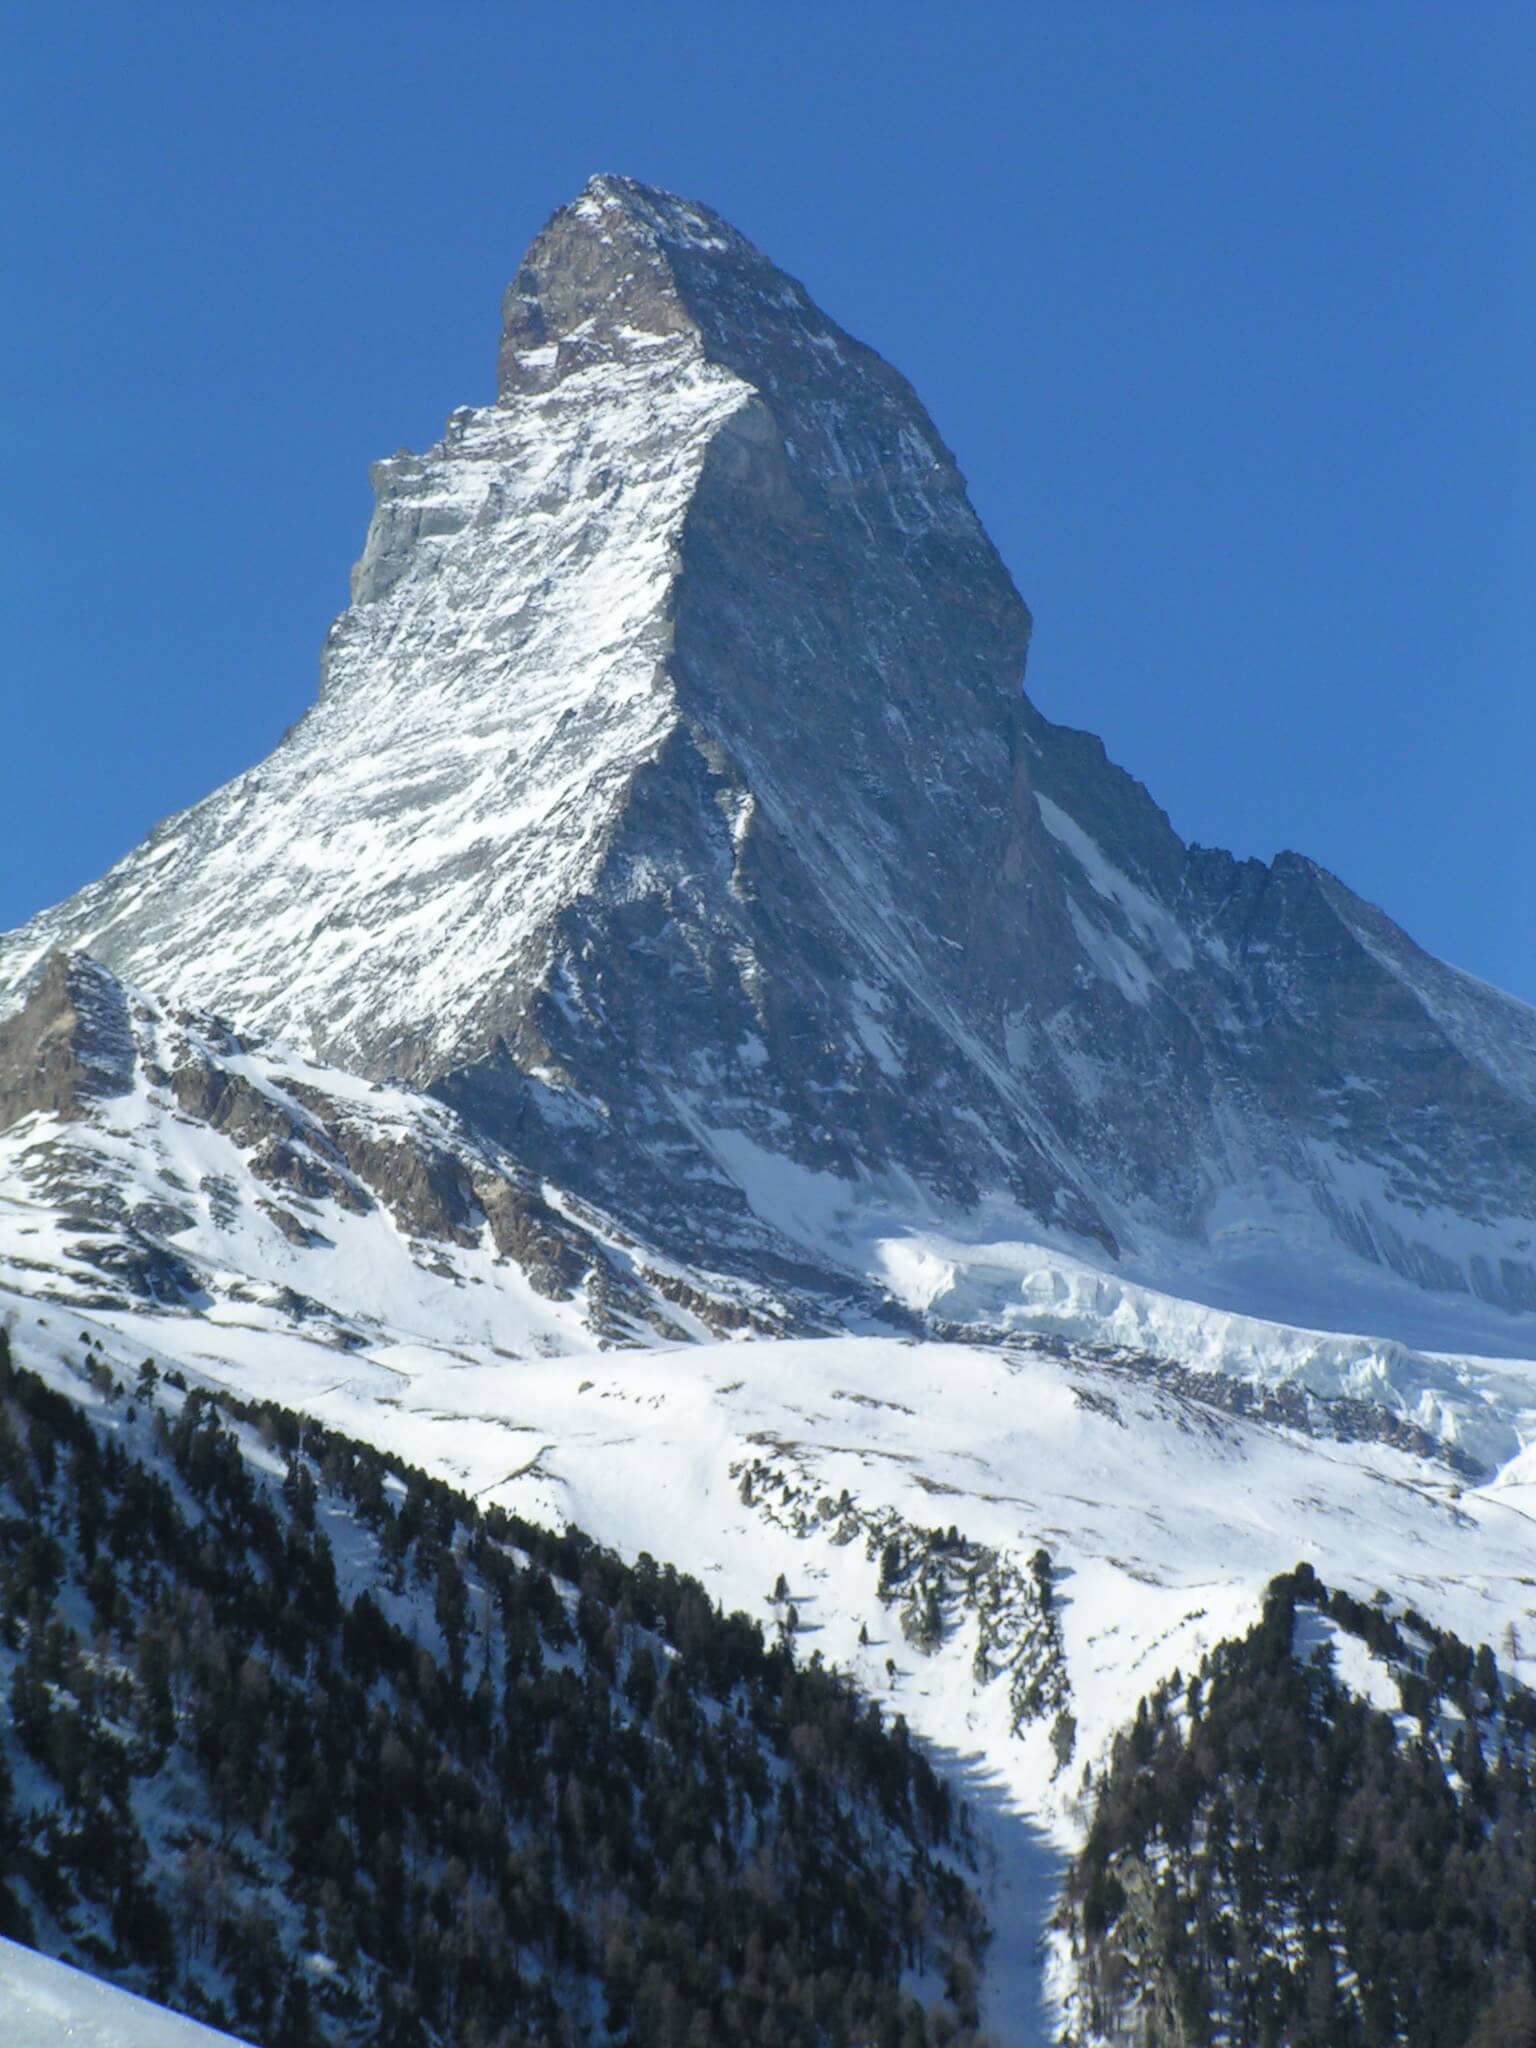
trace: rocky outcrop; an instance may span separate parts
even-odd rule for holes
[[[4,1035],[11,1136],[0,1133],[0,1192],[21,1200],[20,1257],[6,1257],[0,1228],[0,1264],[77,1303],[204,1309],[222,1299],[315,1329],[346,1349],[367,1342],[381,1302],[430,1326],[463,1323],[462,1293],[480,1289],[489,1298],[472,1324],[500,1349],[558,1350],[689,1339],[714,1330],[784,1326],[738,1290],[662,1277],[653,1246],[569,1204],[503,1150],[474,1135],[432,1097],[366,1085],[240,1037],[220,1019],[129,994],[95,961],[61,954],[50,961]],[[48,1258],[35,1256],[42,1215],[59,1237]],[[529,1316],[529,1299],[550,1304],[550,1314]]]
[[[31,1114],[53,1115],[68,1120],[82,1117],[101,1099],[126,1092],[132,1082],[134,1055],[125,996],[112,977],[86,957],[52,953],[26,990],[21,1006],[0,1022],[0,1131]]]
[[[552,1299],[569,1299],[589,1269],[559,1225],[559,1220],[541,1195],[530,1188],[516,1186],[508,1178],[482,1175],[473,1187],[498,1255],[516,1262],[540,1291]]]

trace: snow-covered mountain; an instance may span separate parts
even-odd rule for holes
[[[714,214],[631,181],[599,177],[535,241],[505,300],[497,401],[454,414],[439,445],[377,466],[378,504],[313,709],[260,766],[160,828],[98,883],[0,942],[0,1304],[19,1354],[68,1387],[80,1342],[126,1385],[147,1355],[197,1387],[280,1401],[498,1507],[675,1563],[903,1718],[973,1807],[993,1925],[981,2014],[1007,2048],[1053,2039],[1065,2013],[1088,2042],[1083,1904],[1060,1905],[1139,1698],[1194,1743],[1178,1680],[1260,1623],[1270,1582],[1302,1563],[1414,1643],[1417,1623],[1496,1648],[1506,1682],[1536,1681],[1536,1014],[1421,953],[1385,916],[1297,854],[1264,865],[1189,846],[1095,739],[1045,721],[1021,691],[1030,620],[911,389]],[[1387,1681],[1345,1643],[1339,1680],[1382,1705]]]
[[[898,1243],[915,1216],[962,1244],[1047,1241],[1226,1307],[1338,1322],[1509,1349],[1482,1310],[1536,1311],[1536,1020],[1529,1009],[1426,957],[1386,918],[1300,855],[1253,863],[1182,845],[1150,798],[1089,737],[1044,721],[1021,692],[1030,618],[970,506],[957,468],[908,385],[707,209],[619,178],[598,178],[538,236],[505,299],[497,401],[454,413],[438,446],[377,465],[378,503],[346,611],[328,639],[319,702],[264,763],[156,831],[100,882],[10,937],[3,972],[14,988],[53,947],[85,948],[130,981],[368,1076],[429,1087],[524,1164],[683,1258],[763,1281],[809,1261],[836,1292],[852,1277],[913,1297]]]

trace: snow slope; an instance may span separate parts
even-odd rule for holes
[[[1381,1591],[1464,1637],[1517,1648],[1513,1669],[1536,1681],[1536,1493],[1518,1465],[1502,1481],[1470,1486],[1438,1462],[1380,1442],[1320,1441],[1294,1428],[1241,1416],[1105,1355],[1019,1343],[985,1346],[848,1337],[510,1361],[485,1345],[376,1340],[345,1355],[310,1335],[136,1308],[90,1312],[8,1296],[17,1342],[32,1357],[94,1335],[125,1372],[148,1354],[199,1379],[273,1396],[438,1472],[474,1495],[555,1525],[569,1518],[623,1552],[684,1561],[724,1604],[792,1628],[798,1651],[839,1664],[916,1731],[975,1805],[994,1866],[991,2024],[1014,2045],[1050,2040],[1050,2005],[1039,1962],[1061,1864],[1082,1836],[1085,1780],[1144,1691],[1254,1621],[1266,1581],[1304,1559],[1364,1600]],[[938,1632],[925,1642],[914,1621],[932,1589]],[[900,1554],[894,1583],[880,1592],[890,1545]],[[1038,1553],[1045,1552],[1050,1593],[1042,1606]]]
[[[0,1937],[0,2039],[10,2048],[122,2048],[217,2048],[233,2039]]]

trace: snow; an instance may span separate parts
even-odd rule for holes
[[[0,1937],[0,2038],[7,2048],[120,2048],[219,2048],[233,2039]]]
[[[725,1170],[743,1190],[755,1215],[792,1240],[812,1246],[843,1235],[853,1209],[855,1189],[834,1174],[804,1167],[788,1157],[771,1152],[737,1129],[710,1129],[705,1132],[707,1145]]]
[[[1047,829],[1069,852],[1098,897],[1115,904],[1139,939],[1155,947],[1169,966],[1180,972],[1193,964],[1193,950],[1185,933],[1166,909],[1109,861],[1097,844],[1061,807],[1037,791],[1036,800]]]
[[[855,1029],[863,1046],[883,1072],[890,1078],[900,1080],[903,1070],[902,1063],[887,1031],[880,1021],[880,1012],[883,1006],[878,992],[861,980],[854,980],[849,989],[856,1006],[854,1014]]]
[[[1376,1443],[1320,1443],[1226,1414],[1139,1376],[1109,1353],[864,1337],[712,1343],[623,1354],[509,1358],[488,1342],[380,1335],[344,1357],[300,1328],[240,1327],[146,1310],[74,1310],[1,1296],[27,1360],[65,1355],[89,1332],[124,1377],[147,1355],[248,1397],[265,1393],[438,1473],[478,1498],[557,1526],[569,1519],[632,1558],[642,1550],[696,1572],[720,1603],[775,1623],[772,1589],[782,1571],[800,1616],[799,1648],[850,1670],[870,1695],[902,1715],[971,1796],[994,1875],[991,1909],[998,1931],[990,2023],[1009,2048],[1050,2040],[1041,1950],[1063,1858],[1081,1841],[1083,1766],[1099,1766],[1137,1698],[1255,1620],[1267,1580],[1304,1560],[1363,1600],[1381,1587],[1469,1641],[1536,1640],[1530,1522],[1510,1494],[1524,1479],[1467,1486],[1434,1464]],[[846,1491],[862,1516],[920,1531],[948,1527],[1023,1567],[1039,1546],[1049,1550],[1077,1747],[1062,1768],[1045,1719],[1012,1732],[1007,1680],[977,1681],[974,1615],[957,1605],[935,1654],[921,1654],[877,1597],[878,1559],[814,1509]],[[1340,1676],[1374,1698],[1378,1678],[1339,1641]],[[744,1502],[740,1476],[755,1459],[771,1476]],[[799,1489],[802,1522],[776,1489]]]
[[[695,342],[680,336],[504,404],[462,410],[430,453],[376,465],[379,500],[348,610],[328,639],[321,699],[270,759],[164,825],[97,884],[16,935],[5,963],[10,988],[54,945],[85,937],[126,975],[174,1001],[195,1002],[341,1062],[393,1045],[446,1066],[486,1000],[485,961],[514,972],[540,923],[589,876],[635,765],[656,753],[674,718],[660,663],[677,532],[714,429],[753,395],[744,382],[699,359]],[[297,985],[291,963],[301,951],[311,963]]]
[[[1022,1336],[1048,1334],[1086,1346],[1108,1346],[1273,1389],[1294,1385],[1321,1399],[1366,1401],[1464,1451],[1484,1467],[1499,1468],[1536,1437],[1536,1319],[1427,1299],[1423,1291],[1382,1272],[1375,1290],[1362,1289],[1355,1268],[1335,1291],[1329,1290],[1342,1262],[1318,1232],[1309,1244],[1302,1228],[1266,1230],[1236,1194],[1216,1216],[1218,1234],[1227,1244],[1242,1237],[1250,1261],[1244,1293],[1262,1299],[1267,1275],[1281,1268],[1275,1306],[1292,1314],[1244,1314],[1223,1302],[1219,1267],[1203,1269],[1186,1245],[1114,1267],[1049,1241],[1036,1221],[1005,1202],[948,1210],[904,1175],[856,1182],[803,1166],[738,1131],[703,1127],[699,1108],[690,1113],[715,1159],[741,1189],[754,1213],[792,1241],[887,1290],[898,1303],[945,1323]],[[1453,1343],[1416,1345],[1384,1333],[1401,1317],[1401,1327],[1442,1331]],[[1506,1359],[1454,1343],[1469,1336],[1508,1348]],[[1150,1284],[1135,1275],[1136,1265],[1173,1285]],[[1272,1187],[1270,1217],[1284,1213]]]
[[[1391,1663],[1374,1655],[1360,1638],[1340,1626],[1330,1616],[1302,1606],[1297,1612],[1294,1636],[1295,1653],[1304,1662],[1321,1652],[1326,1656],[1339,1683],[1367,1704],[1394,1719],[1405,1732],[1417,1725],[1402,1712],[1400,1689]]]

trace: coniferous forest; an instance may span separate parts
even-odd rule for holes
[[[1099,1786],[1088,1840],[1069,1877],[1065,1922],[1082,1965],[1087,2020],[1107,2039],[1161,2048],[1243,2043],[1252,2048],[1531,2048],[1536,2041],[1536,1697],[1506,1679],[1488,1645],[1471,1648],[1411,1611],[1394,1613],[1327,1588],[1306,1564],[1271,1584],[1261,1621],[1241,1640],[1222,1645],[1187,1684],[1177,1679],[1142,1703]],[[1327,1640],[1306,1651],[1308,1620],[1359,1641],[1398,1689],[1398,1711],[1371,1705],[1338,1682]]]
[[[10,1701],[0,1732],[0,1930],[272,2048],[346,2042],[381,2048],[602,2041],[670,2048],[871,2043],[907,2048],[972,2039],[976,1966],[988,1935],[971,1886],[967,1823],[915,1744],[838,1676],[766,1643],[755,1620],[719,1612],[696,1582],[642,1556],[632,1568],[582,1536],[537,1529],[288,1411],[187,1387],[146,1360],[130,1380],[88,1348],[75,1360],[79,1399],[14,1359],[0,1348],[0,1661]]]
[[[282,1407],[194,1387],[145,1359],[131,1375],[88,1346],[44,1375],[16,1359],[0,1336],[0,1930],[271,2048],[767,2044],[961,2048],[979,2039],[975,1989],[987,1942],[968,1822],[917,1746],[839,1676],[714,1605],[696,1582],[643,1556],[630,1566],[574,1530],[544,1531]],[[1409,1609],[1354,1599],[1303,1567],[1271,1584],[1259,1624],[1144,1700],[1095,1783],[1086,1846],[1069,1871],[1061,1919],[1082,1989],[1074,2020],[1083,2037],[1163,2048],[1532,2048],[1536,2041],[1536,1697],[1511,1680],[1488,1645],[1468,1646]],[[1371,1698],[1340,1680],[1334,1653],[1351,1642],[1373,1663]]]

